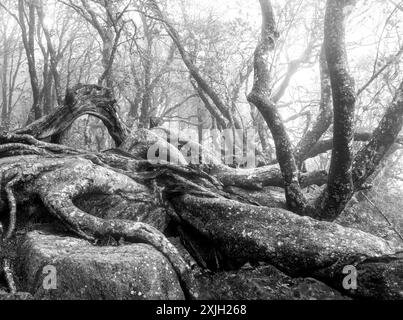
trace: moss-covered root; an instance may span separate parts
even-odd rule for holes
[[[232,259],[240,265],[247,262],[256,262],[263,261],[273,265],[289,275],[296,276],[309,276],[317,278],[334,287],[352,296],[369,298],[379,297],[379,292],[383,292],[381,298],[403,298],[401,291],[403,284],[403,275],[397,266],[403,265],[403,259],[395,255],[403,249],[392,246],[389,242],[378,237],[355,229],[343,227],[335,223],[320,221],[307,217],[302,217],[289,211],[277,208],[271,208],[256,206],[222,198],[202,198],[189,195],[184,195],[171,199],[173,206],[183,222],[192,226],[215,243],[217,248],[223,255]],[[359,289],[354,291],[344,291],[342,283],[345,276],[342,269],[349,264],[355,266],[358,271]],[[368,275],[368,270],[372,270],[372,275],[377,274],[378,290],[372,290],[374,283]],[[389,285],[392,280],[397,284]]]
[[[145,223],[116,219],[106,220],[86,213],[74,204],[74,199],[81,195],[99,192],[106,193],[117,193],[132,197],[134,201],[142,201],[147,196],[145,187],[126,176],[93,164],[89,161],[77,158],[66,162],[62,168],[45,173],[33,181],[30,187],[39,195],[46,208],[65,224],[71,230],[81,237],[88,239],[111,237],[118,239],[122,238],[130,242],[143,242],[153,246],[167,257],[176,271],[185,293],[189,299],[197,298],[198,295],[192,273],[188,265],[177,250],[161,232]]]

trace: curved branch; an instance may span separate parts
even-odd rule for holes
[[[40,139],[45,139],[51,137],[55,137],[72,125],[73,122],[82,115],[89,114],[97,117],[101,119],[118,147],[127,137],[130,131],[120,118],[116,109],[115,101],[111,96],[110,90],[96,85],[78,85],[67,92],[64,103],[47,116],[41,118],[27,126],[21,129],[16,130],[15,133],[20,134],[28,134]]]
[[[252,90],[247,98],[249,102],[255,105],[265,120],[272,134],[275,144],[277,157],[284,180],[287,205],[293,211],[301,211],[305,207],[307,202],[301,191],[298,178],[299,175],[293,152],[292,146],[284,125],[276,106],[270,99],[271,92],[270,89],[270,77],[268,59],[269,52],[273,50],[278,36],[278,31],[276,30],[273,10],[269,0],[260,0],[262,16],[262,23],[261,40],[259,41],[254,54],[254,82]]]
[[[327,187],[317,201],[315,205],[316,212],[316,216],[321,219],[331,220],[336,218],[341,212],[354,191],[351,170],[353,157],[352,152],[352,144],[354,136],[354,122],[355,96],[354,81],[348,71],[348,64],[345,43],[345,22],[346,12],[349,8],[351,4],[351,0],[344,0],[336,1],[328,0],[326,5],[325,24],[325,53],[329,71],[333,100],[333,112],[334,116],[333,123],[333,147]]]

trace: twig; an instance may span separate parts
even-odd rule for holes
[[[371,201],[365,193],[361,192],[360,192],[364,197],[370,204],[372,206],[377,210],[388,223],[390,226],[399,237],[403,242],[403,236],[399,233],[391,222],[385,214]]]
[[[396,54],[391,58],[389,58],[388,62],[379,69],[378,71],[374,72],[374,73],[370,79],[357,91],[356,95],[359,96],[379,75],[383,73],[383,71],[389,67],[392,63],[398,61],[398,60],[400,56],[403,52],[403,45]]]

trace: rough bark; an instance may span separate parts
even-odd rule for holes
[[[251,92],[247,97],[249,102],[256,106],[265,120],[272,134],[276,148],[276,154],[284,180],[287,205],[293,211],[302,211],[306,205],[306,200],[301,191],[298,178],[299,173],[293,153],[292,146],[284,125],[275,104],[271,100],[270,77],[268,61],[268,55],[270,51],[274,49],[275,43],[278,36],[278,31],[276,30],[273,10],[270,1],[266,0],[260,0],[260,4],[262,13],[262,26],[261,39],[256,48],[254,56],[254,84]]]
[[[235,186],[251,190],[261,190],[263,187],[270,186],[285,188],[285,183],[279,166],[275,165],[270,165],[251,169],[235,169],[224,166],[218,166],[206,167],[205,171],[214,176],[225,186]],[[320,186],[326,183],[327,179],[327,173],[324,171],[313,171],[308,173],[300,173],[298,179],[300,186],[304,188],[313,184]]]
[[[304,155],[302,158],[304,160],[315,157],[322,153],[324,153],[328,151],[331,151],[333,147],[333,138],[329,138],[327,139],[323,139],[316,142],[310,150],[306,153]],[[355,132],[354,135],[354,141],[357,142],[365,142],[369,141],[372,137],[372,133],[370,132]],[[400,139],[398,138],[395,143],[399,143],[401,138]]]
[[[222,255],[232,260],[238,267],[247,262],[257,262],[262,261],[273,265],[287,274],[295,276],[310,276],[321,280],[347,294],[356,297],[394,299],[402,299],[401,288],[403,281],[401,270],[403,261],[400,252],[401,248],[396,248],[386,241],[369,234],[353,229],[345,228],[333,223],[323,222],[307,217],[302,217],[285,210],[275,208],[260,207],[220,198],[200,198],[190,195],[183,195],[171,199],[176,212],[184,223],[199,231],[204,236],[213,241],[215,247],[221,251]],[[341,272],[345,265],[355,265],[358,271],[359,290],[345,290],[342,286],[342,279],[346,276]],[[372,277],[377,278],[374,283]]]
[[[121,173],[106,168],[89,160],[76,156],[54,157],[50,152],[43,149],[36,148],[42,155],[47,154],[45,157],[41,156],[8,157],[1,159],[1,173],[3,177],[2,182],[7,185],[12,181],[12,199],[8,196],[9,200],[15,206],[18,201],[33,203],[38,197],[46,210],[57,218],[70,230],[82,238],[89,240],[101,239],[107,237],[118,239],[122,238],[130,242],[137,241],[144,242],[152,245],[165,255],[173,266],[189,297],[194,297],[198,294],[194,291],[192,277],[189,267],[177,250],[165,237],[161,232],[146,223],[115,219],[106,220],[87,213],[79,208],[75,202],[79,196],[98,194],[110,195],[117,194],[125,201],[135,204],[131,209],[140,211],[155,208],[155,196],[149,187],[134,180]],[[8,233],[12,232],[14,227],[10,225]],[[7,145],[12,148],[13,143]],[[13,137],[18,140],[18,135]],[[11,140],[4,136],[3,139]]]
[[[116,101],[112,98],[110,90],[105,88],[94,85],[78,85],[67,92],[63,105],[59,107],[50,114],[32,123],[24,128],[16,130],[15,133],[31,135],[39,139],[44,139],[57,136],[69,127],[79,117],[87,114],[99,118],[107,128],[117,147],[128,137],[129,130],[120,119],[115,106]]]
[[[11,134],[0,137],[0,168],[3,185],[8,185],[8,192],[0,197],[7,198],[10,204],[1,203],[1,211],[6,212],[5,208],[19,208],[35,203],[57,218],[79,237],[91,240],[107,237],[151,244],[166,256],[176,271],[187,296],[196,298],[198,294],[191,270],[177,250],[162,233],[147,223],[107,218],[106,210],[114,210],[114,208],[102,208],[96,195],[120,197],[118,203],[124,202],[135,217],[145,210],[149,212],[164,209],[177,225],[192,229],[198,234],[213,243],[221,258],[230,261],[227,265],[237,269],[245,262],[266,262],[293,276],[309,276],[319,279],[340,290],[343,276],[341,269],[348,264],[356,265],[359,272],[367,272],[360,278],[360,290],[345,294],[362,297],[402,298],[400,292],[402,278],[400,272],[401,259],[398,253],[401,249],[378,237],[353,229],[345,228],[333,223],[317,221],[311,218],[299,216],[289,211],[280,209],[281,199],[273,194],[272,199],[247,196],[249,192],[224,190],[219,180],[197,168],[167,164],[156,164],[119,154],[95,154],[37,140],[28,135]],[[367,273],[378,276],[376,291],[371,290],[374,285]],[[277,208],[268,208],[271,202]],[[390,279],[396,281],[391,285]]]
[[[345,22],[347,7],[351,5],[351,1],[327,1],[325,20],[325,53],[328,66],[333,98],[333,146],[327,186],[323,193],[316,202],[316,216],[326,220],[331,220],[337,217],[344,208],[354,191],[352,177],[352,168],[353,155],[352,146],[354,135],[354,120],[355,98],[354,79],[349,75],[347,56],[345,44]]]

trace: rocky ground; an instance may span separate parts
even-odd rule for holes
[[[38,227],[38,229],[27,233],[18,240],[16,252],[18,256],[14,260],[18,289],[25,293],[2,295],[4,299],[137,299],[165,299],[169,300],[184,299],[184,295],[175,273],[166,258],[154,248],[145,244],[94,246],[88,242],[61,233],[55,234],[47,228]],[[246,264],[241,270],[202,274],[198,279],[201,289],[201,299],[344,299],[338,292],[313,279],[292,279],[271,266],[252,267]],[[51,283],[45,279],[50,274],[45,272],[47,266],[54,266],[56,270],[56,288],[45,288]]]

